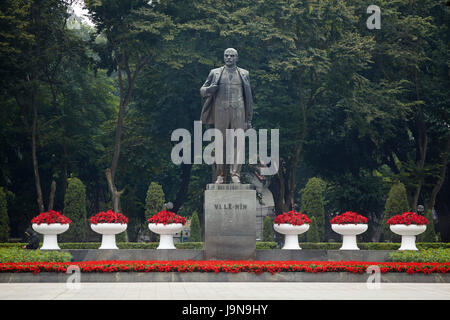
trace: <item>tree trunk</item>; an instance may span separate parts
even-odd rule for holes
[[[117,191],[117,190],[113,182],[113,179],[110,168],[105,169],[105,173],[110,191],[111,197],[112,198],[113,210],[114,212],[119,213],[121,212],[120,205],[120,198],[124,191],[125,190]],[[128,242],[128,234],[126,230],[125,233],[125,241]]]
[[[413,212],[417,212],[417,207],[420,194],[424,181],[424,170],[427,151],[428,138],[426,131],[426,127],[424,119],[423,109],[421,105],[418,105],[418,110],[415,121],[415,138],[417,157],[416,168],[418,177],[417,186],[415,190],[413,195],[411,207]],[[416,68],[415,73],[416,97],[417,101],[420,101],[417,69]]]
[[[120,198],[124,191],[125,190],[117,191],[117,190],[114,184],[112,173],[110,168],[105,169],[105,173],[107,180],[112,200],[113,211],[118,213],[121,212],[120,205]]]
[[[298,104],[301,112],[302,120],[302,128],[300,133],[295,138],[296,143],[292,158],[288,159],[286,162],[280,161],[280,168],[276,177],[276,179],[272,179],[270,189],[274,197],[276,212],[279,214],[294,209],[294,195],[296,184],[296,176],[297,168],[307,132],[308,111],[313,106],[315,98],[315,90],[311,89],[309,93],[308,101],[305,103],[302,92],[303,88],[303,83],[302,79],[304,70],[300,69],[297,74],[298,78]],[[311,76],[311,82],[314,82],[312,75]]]
[[[284,203],[283,199],[284,195],[282,193],[281,195],[280,180],[278,175],[275,176],[275,177],[271,179],[271,182],[269,186],[269,190],[270,190],[272,194],[274,199],[275,213],[275,214],[279,214],[283,212],[283,203]]]
[[[298,160],[294,157],[294,159],[290,160],[292,161],[288,169],[286,177],[285,176],[286,185],[285,206],[287,211],[292,210],[294,210],[294,194],[296,183],[296,169],[298,164]]]
[[[431,194],[429,202],[427,208],[430,210],[432,210],[435,204],[436,198],[442,186],[445,179],[447,167],[449,153],[450,151],[450,134],[447,139],[447,143],[442,157],[441,168],[439,178],[434,187]]]
[[[67,188],[68,183],[67,178],[68,180],[68,160],[69,158],[67,148],[67,138],[65,128],[63,123],[62,118],[58,118],[58,123],[61,129],[63,142],[62,144],[63,150],[63,158],[62,156],[63,164],[63,169],[62,167],[63,175],[63,193],[64,195]],[[58,112],[57,94],[54,85],[55,81],[53,80],[50,72],[46,68],[46,75],[47,79],[52,95],[52,102],[55,112]],[[63,114],[60,115],[63,116]]]
[[[33,168],[35,179],[35,183],[37,195],[37,199],[38,209],[40,213],[45,211],[40,178],[39,171],[39,167],[37,157],[37,145],[36,141],[37,137],[37,127],[38,115],[36,103],[35,98],[35,94],[37,90],[35,81],[38,81],[37,76],[36,66],[34,66],[29,79],[31,85],[30,92],[31,99],[30,101],[33,117],[31,129],[31,138],[32,156]],[[38,58],[42,57],[41,56],[40,49],[40,28],[41,24],[40,1],[37,1],[31,8],[31,12],[35,22],[36,28],[35,38],[36,40],[35,53]]]
[[[176,214],[184,202],[187,194],[191,175],[192,164],[183,164],[185,163],[181,164],[182,170],[182,180],[181,185],[178,192],[177,197],[174,204],[173,210]]]
[[[120,157],[121,141],[121,137],[125,110],[130,100],[131,96],[137,76],[144,64],[139,62],[133,74],[130,73],[128,62],[125,54],[122,54],[122,59],[120,62],[116,60],[118,68],[118,79],[120,94],[120,102],[115,134],[114,151],[110,168],[106,169],[105,173],[109,186],[114,212],[120,212],[120,197],[125,190],[117,191],[115,184],[115,176],[118,165],[119,155]],[[127,75],[127,87],[124,89],[122,75],[122,67],[124,67]]]
[[[67,150],[67,141],[65,131],[63,131],[63,153],[64,157],[63,164],[63,191],[64,195],[66,190],[67,190],[68,182],[68,164],[69,158]]]
[[[119,65],[118,72],[120,92],[120,103],[115,135],[114,150],[111,166],[105,172],[109,187],[111,196],[111,199],[113,207],[113,211],[118,213],[121,212],[120,198],[124,191],[124,189],[118,192],[114,181],[119,159],[121,144],[121,136],[123,125],[123,121],[125,110],[129,100],[129,95],[131,95],[131,89],[132,88],[128,87],[128,92],[124,98],[124,94],[121,73],[121,69]],[[125,230],[125,238],[128,243],[128,235]]]
[[[277,213],[280,214],[286,211],[286,190],[285,175],[284,173],[285,169],[280,167],[280,169],[278,173],[279,187],[279,194],[278,198],[280,202],[278,205],[280,211]]]
[[[43,198],[40,180],[39,169],[37,157],[36,134],[37,136],[37,119],[38,115],[37,112],[37,108],[34,101],[34,97],[32,97],[32,102],[33,117],[31,134],[32,154],[33,169],[35,178],[35,183],[37,195],[37,201],[39,212],[43,212],[45,211]]]
[[[119,111],[118,119],[117,123],[115,141],[114,148],[114,152],[112,161],[111,168],[107,168],[105,172],[110,191],[112,204],[113,206],[113,211],[118,213],[121,212],[120,198],[124,191],[124,189],[117,191],[114,181],[116,171],[118,164],[119,155],[120,153],[121,135],[123,124],[123,117],[125,109],[125,105],[121,103]],[[128,235],[125,230],[125,241],[128,242]]]
[[[53,210],[55,194],[56,190],[56,182],[54,179],[51,184],[51,188],[49,198],[48,211]]]

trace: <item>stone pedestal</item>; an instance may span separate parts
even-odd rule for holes
[[[250,184],[208,184],[205,193],[205,201],[204,205],[205,215],[205,258],[219,260],[251,260],[255,259],[256,251],[256,192]]]

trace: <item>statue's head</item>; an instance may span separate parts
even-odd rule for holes
[[[227,48],[224,52],[224,61],[227,67],[235,67],[238,60],[238,53],[236,49],[232,48]]]

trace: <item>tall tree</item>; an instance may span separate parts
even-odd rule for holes
[[[97,28],[97,32],[104,35],[107,40],[106,46],[96,47],[102,59],[102,64],[117,73],[117,82],[119,90],[119,107],[116,124],[112,158],[110,166],[105,171],[111,196],[114,211],[120,212],[120,198],[124,190],[117,190],[115,178],[118,168],[124,119],[126,110],[131,100],[137,77],[144,67],[151,63],[155,63],[158,51],[157,46],[160,42],[173,39],[171,18],[161,12],[160,7],[164,7],[164,2],[151,2],[140,0],[107,0],[103,1],[95,0],[86,0],[86,5]]]
[[[441,95],[442,89],[450,84],[448,72],[442,71],[448,68],[447,51],[444,44],[445,38],[442,33],[448,32],[448,10],[443,1],[414,1],[406,3],[399,1],[382,1],[384,31],[374,35],[378,45],[374,59],[377,61],[376,70],[373,74],[375,79],[391,83],[398,82],[403,87],[402,92],[398,99],[408,111],[408,119],[403,123],[399,123],[399,129],[403,131],[402,136],[406,136],[403,146],[392,149],[390,166],[406,186],[411,209],[415,211],[420,200],[424,202],[427,189],[426,181],[436,164],[429,161],[435,156],[430,153],[430,133],[438,126],[442,126],[444,133],[448,130],[448,113],[443,106],[449,102],[448,94]],[[447,139],[440,140],[442,150],[446,149]],[[438,179],[436,191],[440,189]],[[440,116],[442,120],[436,121]]]
[[[370,61],[370,53],[374,44],[370,37],[363,37],[359,35],[355,26],[356,17],[352,6],[343,1],[316,1],[313,7],[306,1],[254,1],[245,8],[235,11],[233,17],[237,23],[230,33],[248,37],[255,48],[252,55],[258,63],[258,69],[254,78],[257,84],[265,87],[264,91],[255,90],[258,114],[265,114],[266,120],[258,124],[267,128],[280,127],[280,165],[277,175],[272,179],[271,190],[274,195],[277,212],[285,211],[293,207],[296,187],[296,173],[308,135],[314,111],[326,90],[343,97],[351,96],[357,84],[364,80],[362,74]]]
[[[45,211],[37,153],[38,125],[38,112],[40,101],[40,90],[43,86],[42,79],[50,80],[52,71],[50,71],[51,66],[59,64],[63,56],[66,52],[62,53],[61,50],[56,50],[65,39],[67,13],[68,1],[32,1],[30,8],[31,19],[30,28],[30,32],[34,37],[30,52],[33,56],[30,60],[31,64],[27,66],[29,72],[24,90],[30,90],[29,98],[24,101],[20,101],[23,96],[16,95],[17,104],[24,106],[24,118],[27,126],[31,132],[31,141],[32,157],[35,180],[38,207],[40,212]],[[55,182],[52,182],[50,197],[49,196],[48,210],[53,208],[54,195],[56,188]],[[31,126],[26,119],[31,112]]]
[[[58,133],[65,130],[59,115],[51,120],[42,116],[47,105],[51,105],[55,114],[61,113],[61,109],[57,100],[58,91],[62,83],[60,76],[64,69],[63,65],[83,58],[83,46],[78,39],[65,27],[68,16],[67,10],[72,1],[58,0],[51,1],[8,1],[7,3],[10,7],[5,11],[12,15],[4,20],[6,27],[4,52],[8,66],[0,68],[2,73],[7,73],[9,81],[2,83],[15,99],[17,104],[22,110],[22,117],[25,128],[30,136],[31,154],[37,199],[38,210],[41,212],[45,210],[42,187],[39,160],[39,147],[42,146],[41,133],[42,124],[47,124],[53,120],[59,123]],[[56,182],[52,181],[47,209],[52,209],[56,190]],[[14,33],[18,35],[16,39],[11,38],[10,22],[15,22],[17,29]],[[64,163],[67,163],[67,154],[66,141],[64,138],[62,142],[64,158]],[[67,177],[67,166],[64,166],[64,177]],[[47,93],[51,93],[50,104]]]

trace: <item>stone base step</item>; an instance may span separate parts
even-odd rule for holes
[[[361,261],[384,262],[388,261],[390,250],[351,250],[347,251],[341,250],[292,250],[273,249],[269,250],[256,250],[255,261],[287,261],[291,260],[296,261]],[[108,250],[86,249],[70,249],[62,251],[67,251],[71,253],[74,261],[124,260],[205,260],[205,250],[191,250],[185,249],[167,250],[145,249],[128,249]]]
[[[370,274],[355,274],[348,272],[325,272],[319,273],[297,272],[281,272],[273,274],[266,272],[260,274],[256,274],[244,272],[236,273],[214,273],[190,272],[186,273],[174,272],[156,272],[152,273],[138,272],[128,272],[94,273],[80,273],[80,283],[87,282],[127,282],[131,283],[136,282],[329,282],[362,283],[369,281],[372,285],[376,285],[369,280]],[[0,273],[0,283],[61,283],[70,282],[73,277],[71,274],[48,272],[42,272],[37,274],[29,273]],[[380,283],[450,283],[450,274],[427,274],[387,273],[380,276]]]

